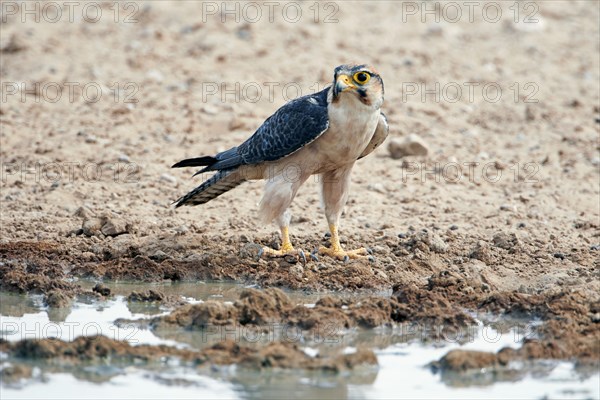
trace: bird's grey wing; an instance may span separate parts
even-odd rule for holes
[[[292,154],[321,136],[329,128],[329,121],[327,109],[327,89],[315,94],[304,96],[289,102],[281,108],[264,122],[262,126],[245,142],[237,147],[237,153],[241,158],[243,164],[256,164],[267,161],[274,161]]]
[[[377,125],[373,136],[371,140],[363,152],[358,159],[360,159],[366,156],[372,152],[384,142],[388,135],[389,131],[389,127],[386,116],[381,112],[379,121]]]

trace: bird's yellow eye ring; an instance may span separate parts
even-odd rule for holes
[[[362,71],[358,71],[360,72],[355,73],[353,77],[354,80],[358,83],[362,85],[366,84],[369,80],[370,80],[371,76],[368,72]]]

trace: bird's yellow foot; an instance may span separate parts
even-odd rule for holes
[[[262,255],[273,257],[283,257],[287,255],[297,255],[300,250],[296,250],[290,243],[289,245],[283,244],[279,250],[277,250],[267,247],[266,246],[262,248]]]
[[[258,256],[260,257],[264,256],[273,257],[287,257],[289,256],[301,261],[306,265],[306,258],[305,254],[303,250],[298,250],[294,248],[290,240],[288,227],[286,226],[281,228],[282,243],[281,248],[277,250],[267,247],[262,247],[259,252]]]
[[[353,250],[345,250],[339,246],[333,246],[329,248],[322,246],[319,249],[319,254],[326,255],[339,260],[346,261],[350,259],[357,259],[366,258],[370,259],[372,258],[366,248],[361,248]]]
[[[330,224],[329,229],[330,227],[331,236],[330,241],[331,245],[330,249],[320,245],[319,254],[326,255],[336,259],[344,261],[348,261],[351,259],[361,259],[365,258],[371,261],[375,261],[374,257],[370,255],[371,252],[365,248],[361,248],[354,250],[345,250],[341,247],[340,240],[337,227],[335,224]]]
[[[300,249],[296,249],[292,246],[283,244],[280,250],[277,250],[264,246],[259,253],[259,257],[265,256],[273,258],[280,257],[289,257],[296,260],[300,261],[304,264],[306,264],[307,259],[304,251]]]

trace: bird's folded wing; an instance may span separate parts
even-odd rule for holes
[[[328,129],[329,123],[327,108],[327,92],[324,90],[315,94],[301,97],[286,104],[264,122],[262,126],[245,142],[238,147],[237,152],[241,158],[243,164],[256,164],[267,161],[274,161],[294,153],[319,137]]]
[[[383,113],[381,113],[379,121],[373,136],[371,140],[359,158],[360,159],[366,156],[372,152],[384,142],[388,135],[389,131],[389,127],[387,119]]]

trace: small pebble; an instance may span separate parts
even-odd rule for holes
[[[107,287],[100,283],[97,283],[92,290],[97,293],[98,293],[103,296],[108,296],[112,293],[111,292],[110,288]]]
[[[428,154],[429,150],[428,146],[419,135],[411,134],[403,139],[399,139],[395,138],[390,140],[388,145],[388,149],[390,156],[394,159],[399,159],[408,156],[424,156]]]
[[[318,271],[319,270],[324,270],[329,268],[326,264],[321,263],[317,264]]]
[[[562,253],[554,253],[554,257],[559,259],[563,260],[567,257]]]
[[[398,238],[403,239],[407,238],[408,236],[404,233],[400,233],[399,235],[398,233]]]
[[[96,136],[92,135],[88,135],[85,139],[85,142],[88,143],[97,143],[98,140]]]
[[[177,180],[174,176],[165,173],[160,176],[160,180],[163,181],[175,184],[177,181]]]
[[[518,222],[517,228],[524,228],[526,227],[526,223],[522,222],[520,222],[519,224]]]
[[[451,225],[450,228],[450,230],[457,230],[460,228],[456,225]]]

